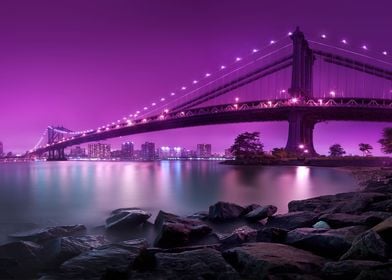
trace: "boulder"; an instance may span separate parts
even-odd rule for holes
[[[153,268],[142,271],[132,271],[130,279],[185,279],[227,279],[229,280],[240,279],[238,274],[225,260],[219,251],[209,248],[203,248],[205,249],[200,249],[178,253],[156,253],[152,263]]]
[[[292,201],[288,204],[289,212],[304,211],[312,211],[312,212],[325,214],[330,213],[340,213],[359,214],[367,210],[367,209],[371,204],[389,199],[391,197],[387,194],[368,192],[351,192],[349,193],[342,193],[334,195],[329,195],[312,198],[303,200]]]
[[[151,213],[145,211],[140,209],[135,209],[137,208],[132,209],[128,208],[129,209],[118,209],[112,212],[112,215],[107,219],[106,220],[106,229],[117,230],[132,228],[137,226],[145,222],[151,217]]]
[[[321,221],[319,221],[312,226],[313,228],[322,229],[329,229],[331,228],[329,224],[327,222]]]
[[[42,246],[30,241],[17,241],[15,242],[8,243],[0,246],[0,275],[4,275],[3,279],[20,279],[33,278],[37,273],[43,267],[43,263],[41,259],[41,254]],[[9,275],[10,277],[4,277]]]
[[[227,250],[223,254],[226,260],[238,271],[244,279],[266,279],[276,274],[317,274],[321,269],[325,262],[324,258],[315,255],[309,252],[286,245],[275,243],[261,243],[247,243],[239,247]]]
[[[391,217],[387,219],[373,227],[372,230],[381,236],[387,243],[392,244],[392,217]]]
[[[378,266],[383,263],[377,261],[359,260],[345,260],[343,261],[331,262],[327,262],[324,266],[322,270],[323,276],[327,279],[340,280],[353,279],[360,274],[362,270],[367,270],[373,267]]]
[[[293,212],[285,214],[276,215],[268,218],[268,220],[266,224],[267,227],[272,227],[281,228],[289,230],[302,227],[310,227],[316,222],[319,215],[316,213],[305,211],[300,211],[298,212]]]
[[[310,251],[318,255],[328,257],[336,258],[342,255],[350,248],[353,241],[357,235],[367,230],[366,228],[361,226],[353,226],[339,229],[326,229],[304,228],[298,228],[287,233],[285,243],[302,249]]]
[[[234,245],[243,243],[248,242],[256,242],[257,232],[259,232],[255,229],[251,228],[248,226],[242,226],[242,227],[235,229],[231,234],[220,236],[219,241],[224,244],[230,245]]]
[[[371,211],[377,211],[392,212],[392,199],[388,199],[388,200],[378,202],[370,204],[371,205],[367,208]]]
[[[244,207],[237,205],[233,203],[223,202],[217,202],[217,203],[209,207],[209,213],[208,218],[213,221],[222,222],[239,218],[244,211]]]
[[[79,225],[64,226],[60,226],[48,227],[41,229],[37,229],[23,232],[15,233],[8,236],[11,238],[40,243],[52,239],[60,237],[70,236],[83,233],[86,231],[86,227],[83,225],[77,224]]]
[[[261,205],[257,204],[252,204],[245,206],[243,212],[242,211],[241,216],[244,216],[250,212],[256,209],[257,208],[261,207]]]
[[[105,239],[105,237],[101,235],[86,235],[88,236],[70,237],[62,237],[53,239],[47,242],[44,246],[43,252],[46,262],[51,266],[55,266],[60,264],[69,259],[89,250],[97,248],[101,246],[109,243],[109,241]]]
[[[389,280],[391,279],[392,271],[392,263],[390,262],[379,266],[372,267],[366,270],[363,270],[358,276],[355,280]]]
[[[188,244],[192,241],[199,239],[209,234],[212,230],[209,226],[199,220],[180,217],[173,214],[160,211],[155,221],[155,226],[160,229],[158,234],[155,240],[155,245],[159,247],[166,248],[184,246]]]
[[[272,205],[267,205],[265,206],[261,206],[251,211],[244,216],[247,219],[251,221],[256,221],[260,220],[273,216],[277,211],[277,207]]]
[[[146,241],[143,239],[139,239],[135,241],[127,243],[125,242],[105,245],[92,250],[87,251],[63,263],[60,267],[60,274],[58,275],[60,279],[104,279],[109,275],[115,276],[121,275],[126,276],[130,267],[137,256],[146,246]]]
[[[372,230],[368,230],[355,238],[350,248],[339,260],[346,260],[350,259],[353,260],[357,259],[362,260],[378,260],[383,261],[387,259],[388,254],[387,249],[388,249],[387,245],[380,236],[376,232]]]
[[[288,231],[289,230],[279,228],[267,227],[262,229],[257,232],[256,241],[259,242],[283,243],[285,241]]]
[[[319,220],[327,223],[333,228],[337,228],[358,225],[365,225],[370,227],[375,225],[381,222],[389,216],[388,213],[382,212],[365,212],[360,215],[351,214],[343,213],[337,213],[325,214],[319,217]]]

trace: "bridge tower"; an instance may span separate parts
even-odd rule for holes
[[[50,161],[63,161],[67,160],[65,156],[64,148],[59,148],[55,149],[52,149],[48,150],[48,156],[47,160]],[[56,133],[56,129],[64,129],[60,127],[54,127],[50,126],[47,128],[48,132],[47,131],[48,139],[48,144],[52,144],[60,140],[62,137],[61,133],[57,132]]]
[[[303,34],[298,26],[291,36],[293,43],[292,68],[292,73],[291,88],[289,88],[289,92],[292,98],[297,98],[299,104],[313,97],[313,66],[315,58],[313,52]],[[301,154],[305,152],[310,155],[315,155],[316,153],[313,144],[313,131],[315,123],[307,117],[305,112],[294,106],[289,115],[289,129],[286,150],[289,152],[297,154]]]

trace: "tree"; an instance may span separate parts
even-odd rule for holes
[[[381,149],[383,152],[387,154],[391,154],[392,152],[392,127],[388,127],[383,129],[382,138],[378,141],[381,145],[382,146]]]
[[[245,160],[258,158],[264,154],[263,149],[263,145],[260,141],[259,134],[259,132],[246,132],[237,136],[234,143],[230,148],[231,153],[235,156],[237,160],[240,159],[245,159]]]
[[[359,144],[359,149],[363,154],[363,156],[368,155],[372,154],[371,153],[370,149],[371,151],[373,148],[370,144],[362,143]]]
[[[329,152],[330,156],[334,157],[338,157],[342,156],[346,153],[345,151],[340,144],[335,144],[329,147]]]
[[[277,158],[288,158],[289,156],[289,155],[285,148],[274,148],[271,153],[272,153],[273,156]]]

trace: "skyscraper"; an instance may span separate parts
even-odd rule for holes
[[[89,158],[102,159],[109,159],[111,156],[110,145],[108,144],[98,143],[94,143],[92,144],[88,144],[88,154]]]
[[[145,142],[145,143],[141,145],[141,158],[144,160],[154,160],[156,159],[155,144],[151,142]]]
[[[202,158],[207,158],[211,157],[211,144],[197,144],[197,157]]]
[[[0,157],[2,157],[4,155],[3,144],[4,143],[0,142]]]
[[[123,142],[121,148],[121,157],[128,160],[133,159],[134,153],[134,143],[132,142]]]

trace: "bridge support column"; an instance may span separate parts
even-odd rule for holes
[[[313,156],[317,154],[314,148],[313,141],[313,133],[315,122],[311,120],[307,119],[304,113],[299,111],[292,111],[289,116],[289,127],[288,138],[287,142],[286,149],[289,153],[293,153],[297,155],[306,155]]]
[[[64,148],[60,148],[60,149],[53,150],[49,150],[48,152],[48,156],[47,161],[65,161],[68,159],[65,156]]]

